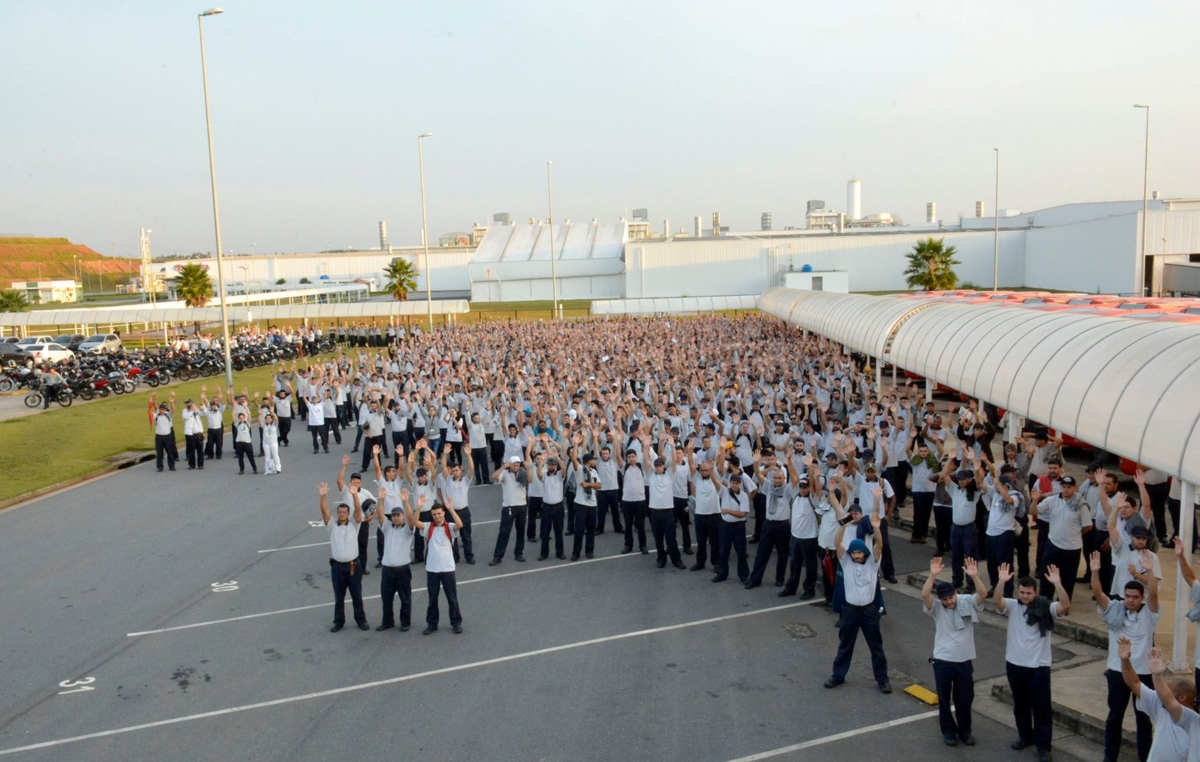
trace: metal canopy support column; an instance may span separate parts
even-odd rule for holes
[[[925,380],[925,401],[929,402],[933,400],[933,394],[935,387],[934,383],[931,379],[927,378]]]
[[[1191,607],[1188,588],[1183,578],[1182,569],[1176,568],[1175,620],[1173,630],[1173,641],[1172,668],[1185,674],[1191,672],[1193,664],[1188,654],[1188,633],[1189,621],[1186,616]],[[1191,553],[1195,507],[1196,486],[1185,481],[1181,483],[1180,500],[1180,527],[1177,533],[1183,540],[1185,557],[1195,569]]]

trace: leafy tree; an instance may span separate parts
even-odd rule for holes
[[[214,291],[211,279],[206,269],[198,264],[188,264],[181,267],[176,282],[176,292],[185,302],[188,307],[204,307],[213,295]]]
[[[419,274],[417,269],[412,262],[403,258],[395,258],[383,271],[387,278],[385,290],[393,295],[394,300],[407,301],[408,293],[416,290],[416,278]]]
[[[23,292],[16,290],[4,290],[0,292],[0,312],[23,312],[29,308],[29,303],[26,296]]]
[[[931,237],[915,244],[911,253],[907,254],[908,266],[904,273],[909,287],[928,291],[954,289],[958,283],[958,277],[953,267],[962,263],[955,259],[956,247],[944,245],[944,238],[935,240]]]
[[[283,285],[287,282],[285,278],[278,278],[276,281],[276,285]]]
[[[306,277],[302,277],[299,281],[300,284],[311,284],[311,281]]]

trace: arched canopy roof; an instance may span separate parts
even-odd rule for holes
[[[221,320],[221,307],[152,309],[146,306],[111,309],[38,310],[19,313],[0,313],[0,326],[42,326],[115,324],[216,322]],[[271,305],[231,306],[227,308],[229,321],[244,322],[252,318],[260,320],[301,319],[319,320],[385,317],[390,316],[419,316],[427,314],[427,303],[423,301],[361,301],[320,304],[306,303]],[[469,312],[469,302],[465,300],[436,300],[432,302],[433,314],[460,314]]]
[[[1200,482],[1200,325],[1166,324],[1069,312],[1041,312],[1010,306],[955,303],[771,289],[760,300],[760,309],[775,316],[950,387],[1012,411],[1104,449],[1194,482]]]

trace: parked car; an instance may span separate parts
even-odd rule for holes
[[[0,364],[7,365],[11,362],[18,364],[23,364],[29,359],[29,355],[21,348],[14,343],[0,343]]]
[[[16,344],[20,342],[20,338],[15,336],[11,336],[0,339],[0,343],[9,344]]]
[[[78,350],[82,353],[100,354],[103,353],[118,352],[122,349],[122,344],[120,338],[114,334],[98,334],[89,337],[81,343]]]
[[[31,345],[24,348],[25,353],[37,362],[44,362],[55,363],[66,360],[73,360],[75,356],[74,352],[58,344],[50,342]]]
[[[52,336],[31,336],[21,339],[17,342],[19,346],[26,347],[38,344],[47,344],[55,342]]]
[[[53,343],[59,344],[73,351],[77,351],[82,343],[87,339],[84,335],[77,335],[65,334],[54,338]]]

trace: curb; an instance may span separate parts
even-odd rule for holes
[[[131,467],[135,465],[153,460],[155,456],[153,452],[148,452],[112,463],[99,469],[44,487],[4,500],[0,502],[0,512],[7,509],[28,501],[63,489],[68,488],[113,472]]]
[[[1069,732],[1104,746],[1105,723],[1102,719],[1084,714],[1076,710],[1051,701],[1052,714],[1055,725]],[[1012,706],[1012,694],[1006,682],[999,682],[992,686],[991,695],[1008,706]],[[1136,736],[1122,729],[1121,750],[1136,757],[1137,751]]]

